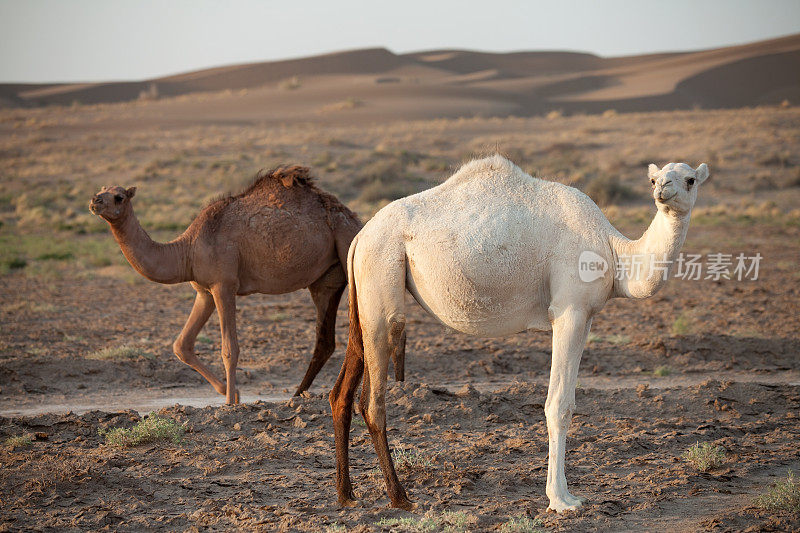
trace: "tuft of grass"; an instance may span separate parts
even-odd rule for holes
[[[205,344],[211,344],[212,342],[211,338],[208,338],[210,337],[203,335],[201,335],[197,337],[197,341],[200,343]]]
[[[347,529],[345,525],[337,523],[333,523],[328,525],[324,530],[325,533],[346,533]]]
[[[469,524],[475,520],[472,517],[463,511],[437,513],[430,511],[422,516],[413,516],[401,518],[391,518],[385,517],[374,524],[378,526],[389,528],[393,531],[424,532],[438,531],[450,533],[463,532],[467,531]]]
[[[686,312],[682,312],[674,321],[671,328],[673,335],[685,335],[691,332],[692,329],[690,317],[688,316]]]
[[[423,453],[418,450],[406,450],[396,449],[391,452],[396,468],[407,467],[414,467],[419,466],[427,468],[433,466],[434,458],[427,454]]]
[[[9,437],[4,440],[4,446],[9,448],[14,449],[30,446],[33,442],[32,436],[28,434],[22,434],[24,435],[13,436]]]
[[[795,477],[791,470],[787,473],[787,478],[774,484],[767,493],[756,498],[754,503],[760,508],[771,511],[777,511],[782,510],[796,513],[800,513],[800,482]]]
[[[19,270],[25,268],[28,264],[26,260],[22,258],[18,257],[14,257],[4,261],[0,267],[3,273],[7,273],[14,270]]]
[[[617,345],[620,344],[628,344],[632,341],[628,335],[620,334],[614,334],[608,336],[605,338],[606,342]]]
[[[589,344],[599,342],[603,340],[601,336],[594,333],[590,332],[587,338],[587,344]]]
[[[684,460],[691,464],[701,472],[705,472],[722,464],[725,458],[725,450],[720,446],[707,442],[700,443],[696,442],[681,456]]]
[[[674,371],[671,367],[667,365],[660,365],[653,370],[653,375],[657,377],[665,377],[670,375]]]
[[[538,533],[544,531],[540,528],[544,525],[539,519],[532,519],[526,516],[522,515],[510,519],[501,525],[500,532],[503,533]]]
[[[151,359],[155,357],[152,354],[134,346],[128,345],[121,345],[123,346],[105,348],[86,355],[86,359],[97,360],[111,360],[116,361],[137,359],[141,357]]]
[[[99,430],[100,435],[108,445],[123,447],[131,447],[154,442],[171,442],[176,445],[181,442],[185,430],[183,426],[174,420],[156,415],[150,414],[130,429],[119,427],[106,430]]]
[[[271,314],[268,318],[272,321],[277,322],[281,322],[289,318],[289,314],[284,312],[278,312]]]

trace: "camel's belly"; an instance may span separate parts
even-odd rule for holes
[[[426,240],[413,238],[408,241],[406,247],[408,265],[407,286],[419,303],[446,325],[465,333],[487,337],[502,336],[530,329],[550,329],[547,311],[549,304],[549,291],[547,287],[546,261],[537,258],[537,254],[526,245],[525,236],[508,237],[505,227],[493,233],[491,225],[484,225],[481,234],[456,234],[446,231],[429,231]]]

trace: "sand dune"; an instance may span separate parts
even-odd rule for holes
[[[382,48],[348,51],[290,60],[227,66],[142,81],[74,84],[0,84],[0,107],[109,103],[136,100],[143,95],[161,99],[142,110],[143,116],[153,114],[178,120],[336,121],[343,118],[372,121],[401,118],[420,119],[459,116],[529,116],[557,109],[567,112],[638,111],[702,108],[726,108],[800,101],[800,34],[737,46],[702,51],[607,58],[576,52],[530,52],[492,53],[458,50],[438,50],[398,55]],[[189,95],[188,99],[168,98]]]

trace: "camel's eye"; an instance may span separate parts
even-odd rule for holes
[[[690,189],[694,184],[695,182],[695,178],[689,178],[687,181],[687,183]]]
[[[651,184],[655,185],[655,179],[653,178],[651,178]]]
[[[117,194],[116,196],[115,194],[115,199],[116,203],[120,203],[124,200],[124,196],[119,194]]]

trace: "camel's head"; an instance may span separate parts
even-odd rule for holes
[[[695,169],[684,163],[670,163],[660,169],[654,164],[649,164],[648,176],[653,188],[653,197],[658,209],[668,214],[673,214],[681,216],[688,214],[694,205],[697,197],[697,188],[709,177],[709,171],[707,166],[704,162]]]
[[[113,186],[111,187],[103,187],[100,192],[94,195],[90,203],[90,211],[94,214],[99,216],[109,222],[114,222],[123,218],[126,214],[130,206],[130,201],[135,194],[136,187],[132,187],[127,189],[119,186]]]

